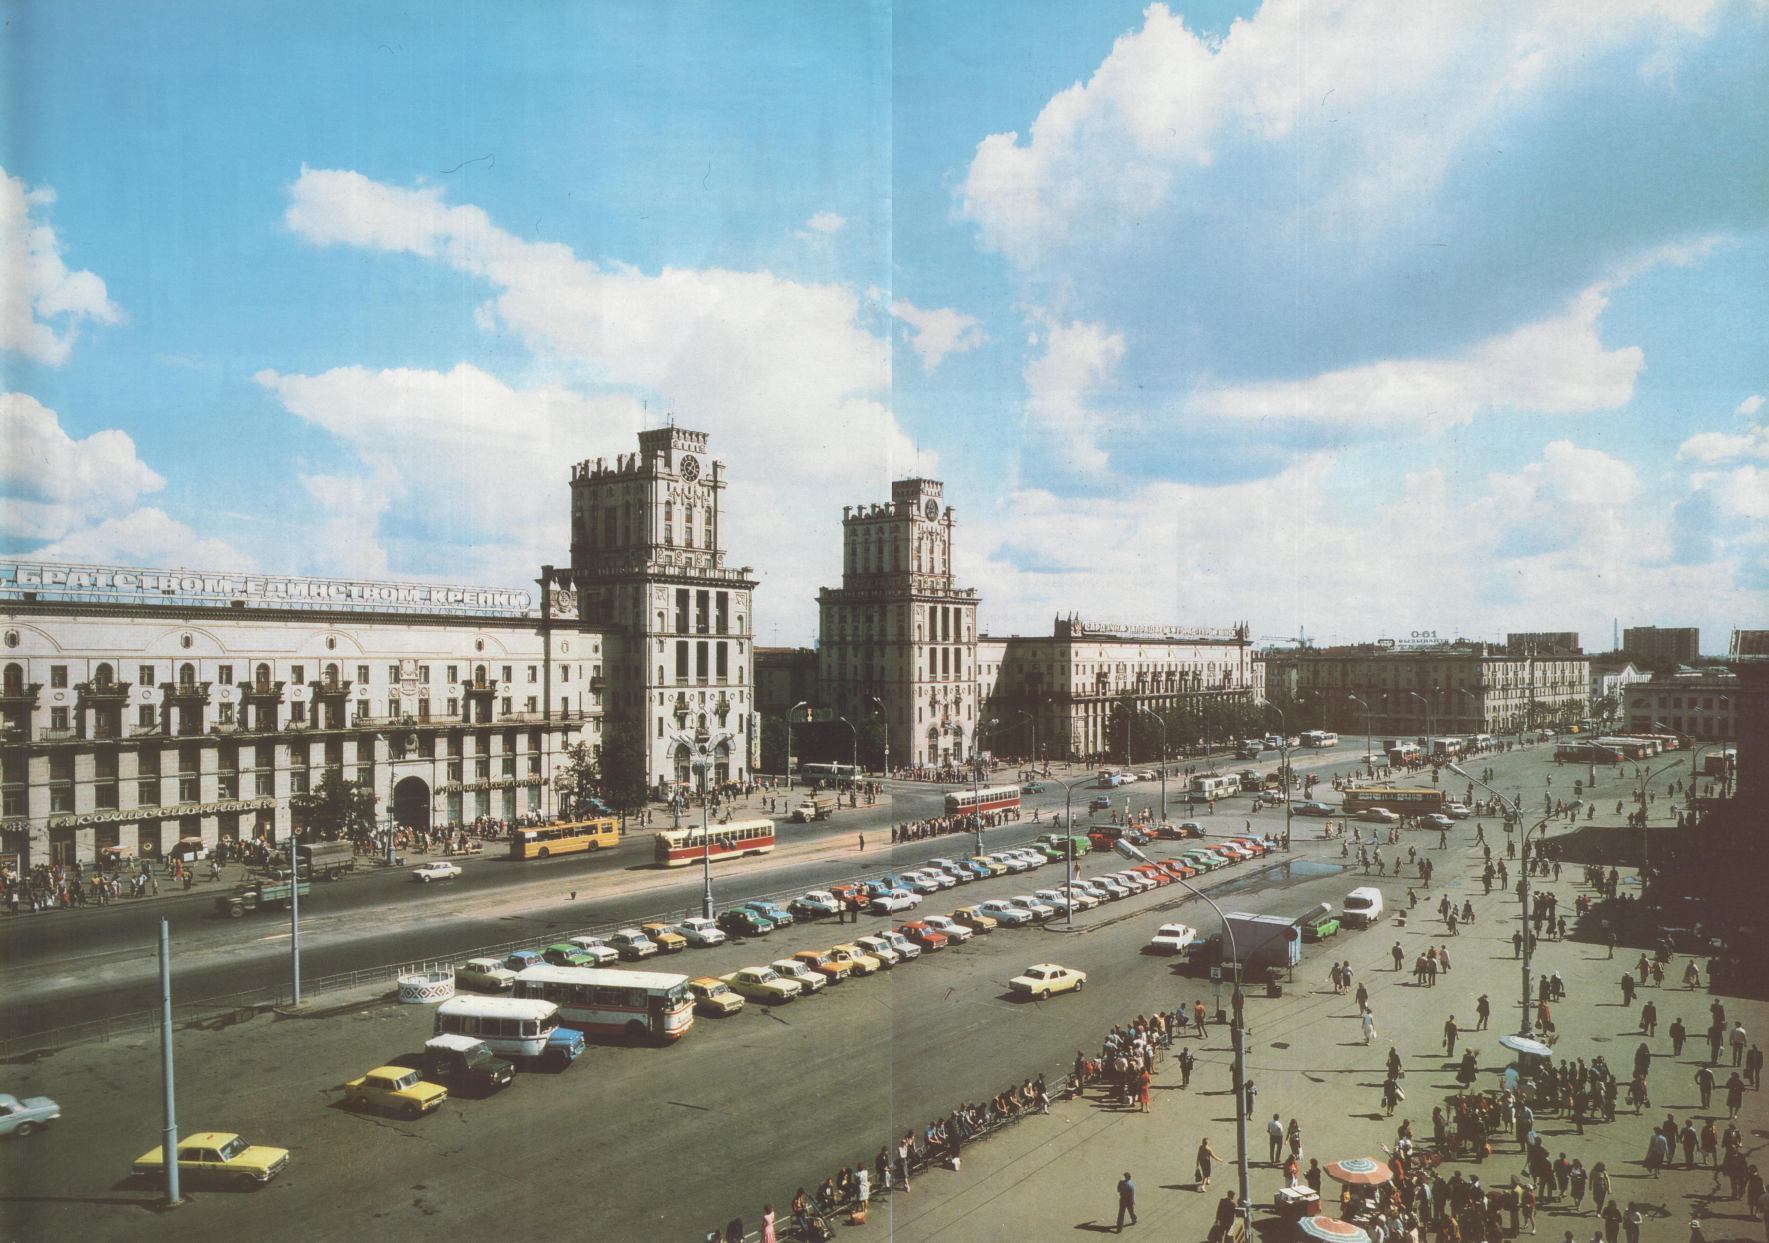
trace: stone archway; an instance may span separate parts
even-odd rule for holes
[[[410,776],[400,780],[393,789],[393,816],[396,825],[427,831],[431,823],[431,792],[428,784],[422,777]]]

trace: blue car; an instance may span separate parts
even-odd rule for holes
[[[546,1048],[540,1059],[545,1063],[563,1069],[579,1058],[587,1050],[584,1034],[576,1028],[559,1026],[549,1035]]]
[[[771,901],[757,899],[740,904],[745,908],[754,911],[776,927],[791,926],[794,922],[794,917],[783,906]]]
[[[513,952],[508,956],[503,965],[508,970],[519,973],[527,967],[544,964],[544,959],[540,952],[532,950],[519,950]]]

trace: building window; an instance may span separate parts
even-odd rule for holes
[[[142,665],[138,667],[138,682],[143,685],[151,685],[154,677],[153,665]]]
[[[530,665],[527,669],[527,679],[528,683],[533,684],[538,681],[538,667],[534,665]]]
[[[675,645],[675,679],[678,683],[687,682],[689,675],[689,644],[685,641],[678,641]]]
[[[271,683],[271,669],[268,663],[258,663],[255,668],[255,684],[259,690],[268,690]]]
[[[138,706],[138,728],[151,729],[155,723],[155,706],[151,704],[143,704]]]
[[[696,643],[695,662],[696,680],[701,683],[708,681],[709,667],[708,643],[702,641]]]
[[[427,686],[431,680],[431,668],[427,665],[419,665],[419,682]]]
[[[69,719],[69,710],[65,707],[52,707],[50,711],[50,729],[64,732],[70,728]]]
[[[52,688],[66,688],[68,684],[68,670],[66,665],[53,665],[50,670],[50,684]]]
[[[689,633],[689,600],[690,592],[686,589],[677,589],[675,593],[675,632],[681,634]]]
[[[506,696],[501,699],[500,711],[502,715],[506,717],[512,714],[512,697]]]
[[[726,644],[720,642],[716,646],[715,663],[715,672],[717,679],[722,683],[728,679],[728,648]]]
[[[458,681],[458,666],[450,665],[447,668],[447,682],[452,684]]]
[[[356,682],[366,685],[370,680],[370,667],[365,664],[359,664],[356,668]]]

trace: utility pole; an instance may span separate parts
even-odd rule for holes
[[[161,1152],[164,1159],[166,1178],[166,1207],[176,1207],[182,1204],[179,1169],[177,1161],[178,1135],[175,1103],[173,1037],[168,920],[161,918],[159,925],[159,959],[161,994],[161,1040],[163,1087],[163,1131]]]
[[[291,869],[290,885],[291,983],[292,1006],[298,1007],[301,1003],[300,948],[298,915],[300,878],[298,847],[296,834],[291,827],[289,847]]]

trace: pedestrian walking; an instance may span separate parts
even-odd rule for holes
[[[1727,1105],[1730,1119],[1736,1119],[1742,1106],[1745,1085],[1740,1075],[1735,1071],[1730,1077],[1727,1084]]]
[[[1367,1006],[1361,1010],[1360,1015],[1364,1038],[1364,1042],[1366,1046],[1371,1044],[1376,1035],[1376,1028],[1373,1013]]]
[[[1398,940],[1393,946],[1391,950],[1391,955],[1394,965],[1393,970],[1398,973],[1403,969],[1404,959],[1404,952]]]
[[[1735,1022],[1730,1035],[1730,1042],[1732,1054],[1732,1066],[1737,1067],[1742,1066],[1748,1039],[1746,1032],[1741,1022]]]
[[[1672,1049],[1674,1058],[1680,1056],[1687,1036],[1687,1030],[1680,1017],[1675,1018],[1667,1030],[1672,1043]]]
[[[1453,1056],[1459,1029],[1453,1014],[1446,1022],[1444,1026],[1444,1042],[1447,1056]]]
[[[1694,1078],[1700,1092],[1700,1109],[1707,1110],[1710,1106],[1711,1098],[1714,1086],[1714,1075],[1712,1070],[1709,1066],[1703,1065],[1696,1072]]]
[[[1200,1191],[1208,1191],[1214,1161],[1222,1159],[1211,1148],[1208,1137],[1202,1138],[1196,1154],[1195,1173],[1195,1181]]]
[[[1181,1089],[1189,1089],[1189,1084],[1193,1068],[1195,1064],[1195,1059],[1189,1047],[1182,1049],[1179,1059],[1179,1064],[1182,1078]]]
[[[1122,1232],[1127,1214],[1132,1225],[1137,1224],[1135,1201],[1135,1186],[1130,1172],[1126,1171],[1117,1186],[1118,1202],[1118,1210],[1116,1232]]]
[[[1746,1081],[1753,1090],[1760,1090],[1762,1074],[1765,1059],[1762,1051],[1756,1044],[1752,1044],[1746,1054],[1744,1064]]]
[[[1206,1013],[1205,1004],[1199,999],[1194,1001],[1193,1014],[1197,1035],[1201,1039],[1206,1038]]]
[[[1477,1018],[1476,1030],[1487,1030],[1490,1014],[1490,1002],[1488,996],[1482,993],[1477,1000],[1477,1006],[1476,1010]]]
[[[1622,996],[1622,1003],[1624,1007],[1631,1007],[1636,985],[1634,976],[1629,972],[1624,972],[1620,979],[1620,988]]]
[[[1641,1031],[1648,1036],[1655,1036],[1657,1021],[1656,1005],[1652,1001],[1648,1001],[1643,1004],[1641,1012]]]
[[[1266,1126],[1269,1152],[1268,1163],[1275,1166],[1279,1163],[1283,1154],[1285,1139],[1285,1130],[1278,1113],[1274,1113]]]

